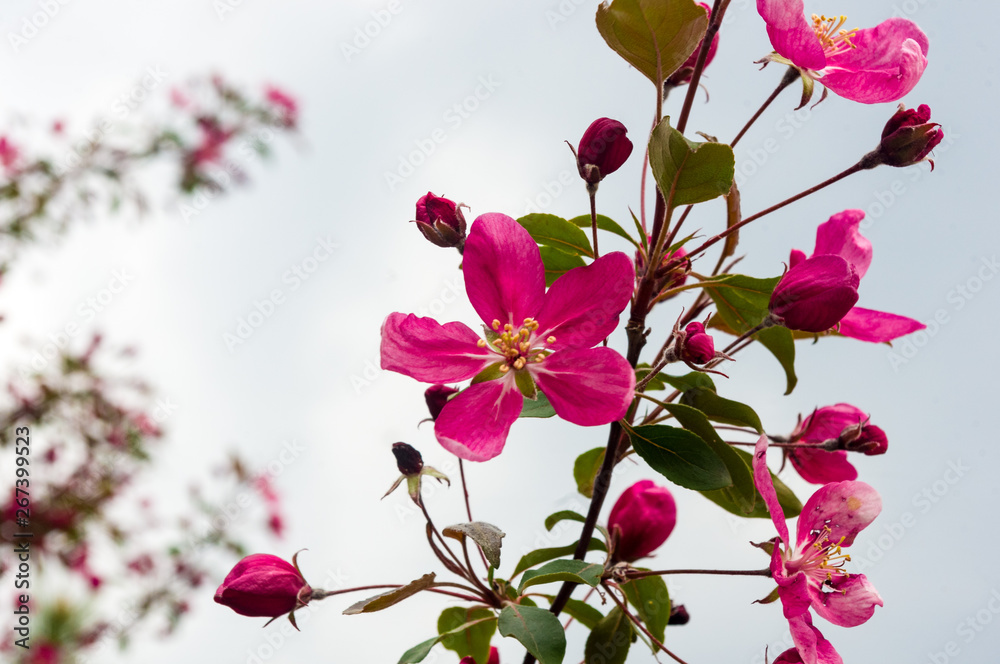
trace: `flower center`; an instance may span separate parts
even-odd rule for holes
[[[507,373],[512,369],[521,370],[529,363],[541,363],[548,354],[545,345],[554,343],[557,339],[551,335],[544,339],[544,343],[536,345],[540,340],[534,336],[539,327],[539,323],[532,318],[525,318],[522,326],[516,328],[510,324],[501,324],[499,320],[494,320],[490,326],[497,335],[489,342],[481,339],[478,343],[479,347],[492,346],[492,350],[503,357],[505,362],[499,366],[500,373]]]
[[[804,543],[798,557],[786,560],[785,565],[787,570],[791,573],[801,572],[821,584],[832,582],[835,576],[848,578],[850,574],[843,569],[844,564],[851,559],[849,554],[842,554],[840,546],[844,538],[834,542],[828,538],[832,530],[826,525],[815,537],[811,543]]]
[[[858,27],[848,31],[842,28],[846,21],[846,16],[842,15],[838,17],[829,18],[824,15],[820,17],[813,13],[812,18],[814,31],[827,57],[838,55],[856,47],[850,40],[857,35]]]

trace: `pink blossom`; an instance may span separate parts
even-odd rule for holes
[[[8,175],[16,169],[16,165],[20,158],[21,153],[19,148],[5,136],[0,136],[0,164]]]
[[[233,131],[224,131],[214,118],[199,118],[198,123],[202,136],[199,144],[192,152],[189,158],[195,166],[203,164],[221,161],[223,148],[233,135]]]
[[[806,662],[816,662],[820,664],[843,664],[843,660],[829,642],[825,639],[820,631],[812,625],[811,615],[807,612],[799,616],[789,620],[790,632],[797,647],[787,650],[779,655],[772,664],[802,664]]]
[[[611,510],[608,520],[608,530],[613,533],[617,531],[617,540],[614,552],[614,560],[631,562],[648,556],[666,541],[676,525],[676,504],[672,495],[666,487],[657,486],[652,480],[640,480],[624,491]]]
[[[805,16],[803,0],[757,0],[757,9],[767,25],[767,33],[778,56],[770,59],[792,65],[844,98],[868,104],[896,101],[913,89],[927,65],[928,39],[918,26],[908,19],[890,18],[873,28],[847,30],[845,17]]]
[[[880,163],[896,167],[907,167],[925,160],[930,161],[932,171],[935,163],[928,159],[928,155],[943,139],[944,133],[939,123],[930,122],[931,110],[928,105],[922,104],[916,109],[908,109],[901,103],[897,110],[884,127],[879,146],[875,152]]]
[[[633,398],[635,381],[633,369],[621,355],[607,347],[592,348],[616,329],[619,314],[629,302],[634,282],[634,269],[628,257],[618,251],[604,255],[590,265],[569,270],[545,292],[545,270],[538,247],[525,228],[506,215],[493,213],[480,216],[474,223],[465,245],[463,271],[469,300],[485,324],[486,341],[462,322],[441,324],[432,319],[398,313],[388,316],[382,327],[381,367],[429,383],[453,383],[476,377],[474,383],[445,404],[435,422],[435,436],[445,448],[466,460],[484,461],[501,453],[510,427],[519,416],[525,395],[534,399],[536,386],[548,399],[557,415],[583,427],[607,424],[624,416]]]
[[[288,613],[308,603],[312,590],[295,565],[276,556],[268,554],[253,554],[244,558],[236,564],[216,591],[214,598],[216,602],[231,608],[240,615],[262,617],[277,617]]]
[[[298,101],[293,97],[283,90],[273,85],[268,85],[265,90],[267,100],[281,109],[284,121],[287,126],[292,127],[297,123],[298,115]]]
[[[817,490],[806,503],[798,519],[794,546],[766,464],[768,439],[765,434],[756,444],[753,462],[755,484],[767,506],[779,536],[774,540],[770,568],[778,587],[778,594],[798,652],[804,664],[833,664],[841,662],[834,650],[811,625],[810,609],[835,625],[851,628],[866,622],[884,602],[863,574],[849,574],[843,566],[851,557],[841,552],[853,543],[858,533],[869,525],[881,511],[880,495],[870,485],[857,481],[846,481],[827,484]]]
[[[865,275],[872,259],[872,244],[860,234],[859,225],[865,216],[863,210],[849,209],[832,216],[817,228],[815,249],[809,260],[826,255],[839,256],[849,263],[857,273],[859,279]],[[877,343],[888,342],[905,335],[926,328],[919,321],[898,315],[854,306],[840,319],[838,331],[841,335],[864,341]],[[804,260],[804,253],[798,250],[792,250],[789,263],[793,269]]]
[[[857,479],[857,471],[847,458],[848,454],[846,450],[827,450],[811,448],[807,445],[816,445],[839,437],[845,429],[866,421],[868,417],[864,412],[852,405],[844,403],[840,403],[833,406],[819,408],[797,426],[789,438],[805,446],[792,448],[788,452],[788,458],[801,477],[809,483],[824,484],[831,482],[853,480]]]
[[[794,264],[782,277],[774,289],[769,302],[769,321],[789,329],[816,333],[825,331],[837,324],[851,309],[858,298],[859,277],[855,269],[842,257],[822,254]]]
[[[466,237],[466,221],[460,205],[449,199],[436,196],[429,191],[425,196],[421,197],[416,204],[416,217],[415,222],[418,228],[427,240],[440,247],[455,247],[462,251]]]
[[[695,364],[704,364],[712,360],[715,356],[714,339],[706,333],[704,325],[698,322],[691,322],[685,328],[685,336],[681,348],[680,356],[683,361]]]

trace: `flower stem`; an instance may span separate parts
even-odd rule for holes
[[[587,187],[590,201],[590,208],[592,224],[593,250],[593,257],[595,261],[600,257],[598,246],[596,203],[596,188]]]
[[[695,569],[661,570],[656,571],[640,570],[629,570],[625,573],[629,579],[645,578],[651,576],[659,576],[677,574],[727,575],[736,576],[758,576],[771,577],[771,570],[768,568],[756,570],[717,570]]]
[[[626,604],[618,598],[607,584],[602,584],[607,593],[630,621],[638,628],[663,652],[680,664],[686,664],[685,661],[664,646],[664,644],[654,637],[649,631],[628,609]]]
[[[800,76],[797,69],[793,67],[789,67],[785,73],[777,87],[762,105],[744,126],[730,143],[730,147],[735,147],[738,142],[755,122],[784,89],[793,83]]]

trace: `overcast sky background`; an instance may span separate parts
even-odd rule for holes
[[[9,0],[0,12],[4,113],[42,123],[64,117],[72,134],[105,117],[151,66],[167,72],[161,94],[190,77],[216,71],[248,89],[275,82],[302,100],[301,133],[276,142],[276,159],[249,165],[253,186],[212,202],[186,223],[170,196],[141,222],[128,217],[79,223],[56,244],[28,252],[0,288],[0,359],[14,371],[47,335],[75,320],[78,303],[105,288],[114,270],[127,269],[136,278],[91,325],[114,343],[138,346],[137,370],[177,407],[148,489],[166,506],[235,447],[263,469],[293,440],[305,450],[275,478],[289,511],[289,531],[281,543],[256,535],[258,549],[287,557],[302,547],[302,572],[316,586],[404,582],[438,568],[423,539],[423,526],[402,492],[378,501],[396,475],[390,443],[407,440],[445,473],[458,470],[424,425],[423,384],[378,370],[379,325],[390,311],[427,312],[442,321],[478,322],[465,297],[455,252],[431,246],[409,223],[416,199],[429,190],[469,204],[471,217],[494,210],[519,217],[531,206],[568,218],[587,211],[586,197],[564,139],[575,144],[591,120],[605,115],[624,121],[638,147],[628,163],[601,186],[598,209],[628,227],[628,208],[638,209],[641,148],[653,114],[653,87],[603,44],[593,23],[596,2],[311,2],[211,1],[67,3],[16,53],[6,37],[40,8],[34,0]],[[929,68],[906,104],[928,103],[947,134],[936,154],[937,170],[882,168],[859,175],[754,223],[742,234],[743,272],[760,277],[779,275],[790,248],[812,249],[816,225],[845,208],[863,208],[875,258],[861,288],[860,305],[912,316],[932,327],[894,348],[838,339],[798,346],[799,387],[787,398],[779,365],[760,347],[743,354],[719,383],[722,394],[751,403],[771,433],[790,433],[798,414],[845,400],[867,411],[891,439],[888,456],[855,460],[861,476],[883,494],[883,515],[856,540],[854,571],[865,571],[886,602],[866,625],[847,630],[815,621],[847,661],[929,662],[988,662],[1000,648],[1000,572],[990,556],[998,547],[995,465],[1000,459],[987,419],[996,411],[997,239],[991,152],[998,129],[977,110],[997,106],[994,5],[957,0],[843,1],[805,4],[807,11],[845,13],[851,26],[868,27],[896,14],[914,19],[930,36]],[[194,616],[167,642],[144,637],[123,657],[105,649],[96,661],[193,662],[277,662],[396,661],[404,650],[432,635],[446,599],[426,594],[381,614],[349,617],[338,614],[360,595],[330,599],[299,615],[302,632],[291,635],[213,604],[211,596],[221,576],[191,600]],[[533,419],[515,424],[502,457],[468,468],[474,516],[503,528],[506,574],[526,548],[570,542],[573,531],[547,535],[541,519],[559,509],[586,509],[571,480],[572,459],[605,441],[607,431]],[[737,147],[745,215],[775,203],[844,169],[872,148],[895,105],[864,106],[835,97],[792,116],[798,93],[787,90]],[[751,605],[774,587],[766,580],[686,577],[669,583],[674,600],[688,606],[691,623],[668,632],[668,645],[689,662],[762,662],[765,643],[780,654],[788,630],[777,605]],[[783,71],[752,64],[772,50],[753,2],[733,0],[715,57],[688,126],[728,141],[772,90]],[[696,494],[677,489],[678,527],[655,561],[658,567],[760,568],[767,560],[745,542],[774,536],[770,522],[736,520]],[[288,297],[234,353],[223,340],[275,288]],[[427,497],[439,525],[465,520],[458,485]],[[294,291],[282,275],[311,255],[320,238],[338,248]],[[425,160],[392,187],[385,178],[432,136],[444,137]],[[718,232],[722,205],[702,205],[687,226]],[[608,506],[625,487],[653,472],[627,463],[617,473]],[[659,339],[677,314],[670,306],[651,319]],[[571,629],[567,662],[579,661],[583,631]],[[497,636],[505,662],[520,661],[522,648]],[[812,489],[787,472],[784,477],[804,502]],[[678,91],[664,109],[676,116],[683,96]],[[653,661],[638,645],[629,661]],[[456,661],[451,652],[434,652],[438,662]]]

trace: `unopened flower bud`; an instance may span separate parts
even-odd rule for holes
[[[652,480],[643,480],[634,484],[624,491],[613,507],[609,516],[608,525],[609,532],[617,532],[617,540],[614,551],[614,560],[619,561],[631,562],[649,555],[667,540],[676,523],[676,504],[668,488],[657,486]]]
[[[929,122],[931,111],[927,105],[921,105],[915,109],[907,109],[901,103],[899,108],[884,127],[878,148],[869,155],[872,165],[885,164],[897,167],[905,167],[924,161],[928,154],[943,140],[943,131],[938,123]],[[931,166],[933,170],[933,160]]]
[[[436,196],[429,192],[425,196],[421,197],[416,204],[416,217],[415,222],[425,238],[434,244],[441,247],[455,247],[461,249],[464,244],[466,236],[466,221],[459,205],[448,199]]]
[[[419,475],[423,469],[424,466],[420,452],[408,444],[403,442],[393,443],[392,452],[396,459],[398,470],[405,476],[409,477]]]
[[[824,254],[809,258],[797,264],[786,272],[776,286],[769,302],[770,322],[790,329],[816,333],[823,332],[837,324],[851,310],[858,299],[858,288],[860,280],[854,267],[838,255]]]
[[[434,384],[425,391],[425,400],[432,420],[436,420],[444,407],[453,394],[458,393],[458,390],[442,384]]]
[[[600,118],[592,123],[584,133],[576,153],[579,174],[590,186],[594,186],[605,177],[619,169],[629,157],[634,146],[627,137],[627,129],[621,122],[607,118]]]
[[[226,577],[215,593],[214,602],[230,607],[238,614],[255,617],[279,617],[307,604],[311,597],[312,590],[295,565],[271,554],[252,554],[239,561]]]
[[[491,647],[489,656],[486,664],[499,664],[499,653],[497,647]],[[467,656],[460,660],[459,664],[476,664],[475,659],[471,656]]]
[[[842,434],[840,441],[841,448],[848,451],[861,452],[867,455],[879,455],[887,452],[888,442],[885,432],[880,428],[874,425],[863,424],[859,431],[850,433],[846,437]],[[847,433],[852,427],[844,430]]]
[[[687,252],[682,246],[663,257],[660,262],[661,269],[673,261],[677,264],[670,272],[663,275],[656,283],[656,291],[657,295],[667,290],[679,287],[686,283],[690,266],[690,261],[686,260]],[[645,274],[647,258],[644,250],[637,250],[635,254],[636,275],[639,279]]]
[[[697,322],[690,322],[685,329],[685,335],[681,348],[680,356],[682,360],[694,364],[704,364],[715,358],[714,339],[705,332],[704,324]]]
[[[803,660],[797,649],[793,648],[781,653],[771,664],[803,664]]]
[[[671,608],[668,620],[668,625],[683,625],[689,623],[690,617],[684,605],[673,605]]]
[[[665,80],[665,86],[670,87],[675,87],[689,83],[692,78],[697,59],[703,45],[703,39],[684,63],[672,74]],[[714,36],[709,48],[704,67],[707,68],[714,58],[718,46],[719,36],[718,31]],[[711,7],[707,4],[703,2],[696,3],[708,11],[708,19],[711,20]]]

